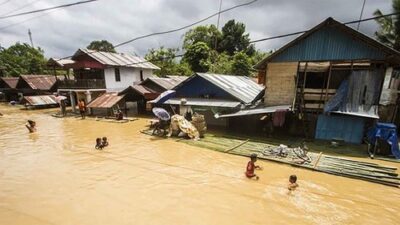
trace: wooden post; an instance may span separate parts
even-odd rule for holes
[[[251,139],[248,139],[244,141],[235,146],[228,149],[224,151],[226,153],[231,151],[243,145],[249,141]]]
[[[328,92],[330,84],[332,69],[332,63],[330,62],[329,66],[329,70],[327,83],[325,95],[324,104],[324,106],[326,102],[328,97]]]

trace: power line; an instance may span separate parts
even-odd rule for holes
[[[60,9],[55,9],[51,11],[46,12],[42,14],[32,17],[26,19],[15,23],[11,24],[1,27],[0,26],[0,31],[4,30],[17,25],[24,23],[28,21],[33,21],[31,20],[37,19],[46,15],[54,12],[55,11],[61,9],[59,8]]]
[[[12,13],[20,10],[36,3],[42,0],[34,0],[36,1],[32,1],[26,4],[19,7],[8,12],[1,15],[0,16],[3,16],[8,15]]]
[[[99,0],[88,0],[84,1],[80,1],[78,2],[61,5],[45,8],[31,11],[15,14],[3,16],[0,16],[0,20],[3,19],[15,17],[20,16],[37,13],[47,11],[56,9],[69,7],[77,5],[85,4],[88,3],[97,1]]]
[[[366,0],[363,0],[363,4],[361,10],[359,20],[363,19],[362,18],[362,17],[364,10],[366,2]],[[360,21],[357,26],[357,30],[358,32],[360,25]]]
[[[220,14],[234,9],[252,4],[258,1],[259,0],[254,0],[252,1],[234,6],[223,10],[213,14],[207,17],[195,22],[182,27],[166,31],[158,32],[153,33],[137,37],[131,39],[127,41],[114,45],[114,48],[121,47],[119,46],[125,45],[134,41],[149,37],[158,35],[176,32],[190,27],[205,21],[211,18]]]
[[[5,4],[11,1],[12,0],[7,0],[1,3],[0,2],[0,6]]]
[[[224,13],[240,7],[246,6],[254,3],[259,0],[255,0],[242,4],[236,5],[232,7],[222,10],[223,11],[220,10],[217,12],[209,16],[198,21],[192,23],[188,25],[178,28],[166,31],[161,32],[157,32],[141,36],[128,40],[113,46],[115,48],[125,45],[137,40],[142,39],[149,37],[163,34],[176,32],[190,27],[205,21],[209,19],[222,13]],[[58,60],[66,59],[71,57],[73,56],[69,56],[61,58]],[[92,52],[88,54],[92,54],[99,51],[95,50]],[[1,27],[0,29],[1,31]]]
[[[300,31],[286,34],[275,36],[263,38],[251,41],[249,42],[252,43],[253,43],[265,41],[275,39],[292,36],[304,33],[310,30],[302,30],[304,31]],[[395,13],[387,14],[384,15],[372,17],[364,19],[356,20],[343,23],[345,25],[357,23],[364,22],[381,18],[386,17],[397,15],[399,15],[400,13],[400,12]]]

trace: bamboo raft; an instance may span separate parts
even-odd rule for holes
[[[397,168],[373,163],[354,160],[338,157],[325,155],[321,153],[307,152],[307,160],[304,160],[298,157],[295,153],[295,149],[289,148],[286,156],[282,156],[271,154],[265,154],[267,149],[276,148],[276,146],[261,142],[212,136],[208,136],[200,141],[183,140],[185,143],[196,146],[205,148],[236,155],[249,157],[253,153],[257,154],[259,159],[288,164],[294,166],[339,176],[363,180],[390,186],[395,187],[400,187],[400,177],[398,177]]]

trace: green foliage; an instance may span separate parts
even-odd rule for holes
[[[230,20],[223,26],[222,31],[222,39],[219,44],[218,49],[219,52],[226,52],[231,56],[235,54],[235,52],[240,52],[242,51],[249,55],[253,55],[255,50],[254,45],[250,44],[250,41],[249,34],[245,34],[245,26],[243,23],[237,22],[236,24],[235,20]]]
[[[101,41],[95,40],[97,41],[92,41],[87,47],[87,49],[100,51],[109,52],[115,53],[116,52],[114,47],[113,44],[112,44],[106,40],[99,40]]]
[[[252,66],[260,61],[267,56],[267,53],[255,50],[254,45],[250,44],[249,34],[245,34],[245,24],[233,20],[229,20],[223,27],[221,32],[213,25],[198,26],[190,30],[184,35],[183,48],[185,52],[183,59],[179,62],[172,60],[163,60],[164,56],[174,58],[175,54],[178,50],[170,52],[169,49],[162,49],[157,50],[151,49],[146,58],[161,68],[160,75],[172,74],[191,75],[192,71],[199,72],[208,72],[220,74],[229,74],[249,76],[252,74]],[[217,49],[215,45],[217,39]]]
[[[155,71],[155,74],[159,76],[174,75],[179,75],[188,76],[192,74],[192,70],[191,72],[190,67],[187,63],[182,62],[178,62],[176,59],[176,53],[180,50],[176,48],[164,48],[163,46],[158,49],[150,49],[148,53],[146,54],[145,59],[160,67],[160,70]]]
[[[162,76],[174,74],[176,73],[176,68],[177,64],[175,61],[176,51],[177,53],[178,49],[170,48],[164,48],[163,46],[158,49],[150,49],[149,53],[146,54],[145,59],[151,62],[161,68],[162,69],[154,72],[158,75]]]
[[[231,72],[233,75],[248,76],[252,75],[251,74],[251,70],[252,70],[250,57],[244,52],[237,52],[233,57],[232,63]]]
[[[194,44],[189,46],[185,52],[183,60],[189,64],[192,71],[199,72],[206,72],[209,70],[210,66],[210,59],[209,61],[210,53],[210,49],[206,43],[202,42],[198,42]]]
[[[217,45],[222,35],[220,31],[213,25],[206,25],[204,26],[198,26],[194,28],[189,30],[184,36],[184,38],[183,49],[187,50],[190,46],[198,42],[202,42],[206,43],[209,48],[215,50],[215,44],[217,40]]]
[[[220,74],[231,74],[231,65],[232,67],[231,57],[225,53],[222,53],[218,54],[218,52],[214,51],[213,51],[211,55],[211,61],[214,63],[211,63],[210,67],[209,72]]]
[[[400,0],[393,0],[392,3],[393,13],[399,13],[392,17],[385,17],[377,18],[376,21],[380,27],[380,29],[376,32],[375,33],[376,38],[381,42],[397,50],[400,50]],[[374,12],[374,16],[382,16],[383,14],[379,9]]]
[[[5,76],[18,76],[22,74],[43,74],[46,64],[46,60],[43,54],[44,54],[43,50],[39,48],[33,48],[28,44],[24,43],[22,44],[18,42],[6,49],[1,47],[0,52],[0,68],[2,69]]]

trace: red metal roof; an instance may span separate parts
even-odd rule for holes
[[[5,84],[7,84],[9,88],[16,88],[17,82],[18,84],[18,79],[20,78],[16,77],[3,77],[1,78],[0,79],[2,79],[3,80]]]
[[[37,90],[50,90],[56,83],[56,78],[52,75],[22,75],[20,76],[32,89]]]
[[[95,99],[86,106],[89,108],[111,108],[115,105],[120,101],[122,100],[124,96],[118,96],[118,93],[114,93],[114,92],[112,93],[105,93]]]

